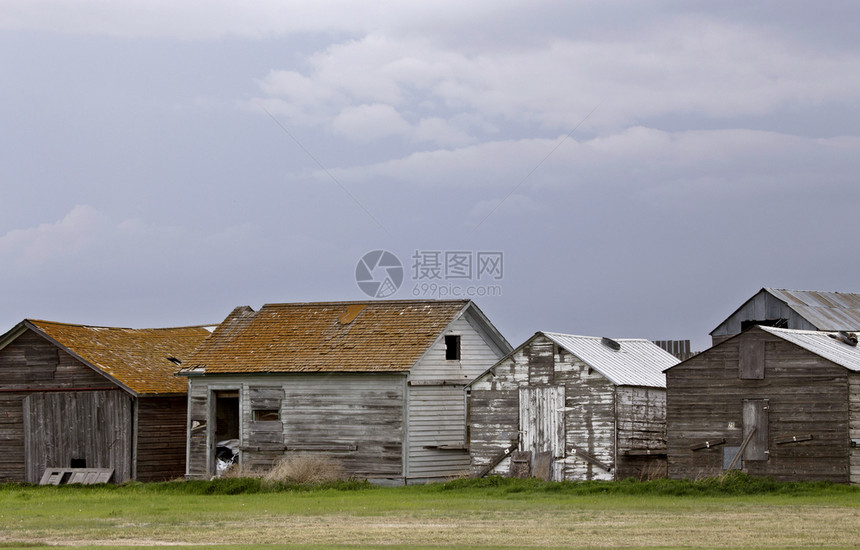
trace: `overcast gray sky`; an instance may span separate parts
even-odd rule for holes
[[[727,1],[701,2],[434,2],[2,0],[0,13],[0,333],[27,317],[79,323],[141,327],[219,322],[236,306],[276,302],[366,299],[354,280],[357,261],[369,250],[388,249],[403,262],[405,278],[394,298],[430,297],[422,283],[502,295],[474,299],[515,347],[537,330],[608,336],[691,340],[698,349],[708,344],[708,332],[761,287],[857,292],[860,185],[860,5],[856,2]],[[431,279],[415,276],[415,253],[503,252],[503,278]]]

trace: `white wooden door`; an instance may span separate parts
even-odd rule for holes
[[[519,394],[519,422],[521,435],[520,450],[532,452],[532,474],[538,477],[545,477],[557,481],[562,479],[565,453],[565,425],[564,421],[565,391],[564,386],[520,387]],[[540,460],[545,456],[551,461],[548,472],[543,468]]]

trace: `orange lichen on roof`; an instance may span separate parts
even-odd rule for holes
[[[446,301],[391,301],[266,304],[257,313],[247,307],[236,308],[182,367],[184,372],[226,373],[261,372],[281,373],[294,372],[397,372],[408,371],[451,323],[470,304],[468,300]]]
[[[166,394],[183,394],[187,392],[187,380],[174,376],[180,367],[172,358],[181,362],[190,357],[193,351],[211,334],[205,327],[194,327],[139,329],[87,326],[36,320],[26,320],[30,325],[58,344],[66,351],[101,371],[139,395]]]

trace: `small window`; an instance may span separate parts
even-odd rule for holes
[[[253,421],[280,421],[279,411],[275,409],[254,409],[253,412]]]
[[[460,360],[461,356],[460,351],[460,335],[445,335],[446,355],[446,360]]]
[[[72,458],[70,462],[70,467],[73,468],[86,468],[86,459],[82,458]]]

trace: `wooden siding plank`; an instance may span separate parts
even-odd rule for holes
[[[694,478],[719,475],[723,467],[720,450],[690,450],[700,441],[725,439],[728,446],[740,446],[744,436],[743,400],[768,400],[768,423],[767,460],[744,461],[743,470],[753,475],[771,476],[779,480],[826,480],[845,483],[849,481],[849,418],[848,371],[790,343],[752,328],[749,332],[727,341],[667,371],[667,447],[669,476],[675,478]],[[765,345],[765,377],[761,380],[742,380],[738,378],[740,342],[756,331]],[[815,439],[794,445],[775,445],[772,438],[792,434],[811,434]]]
[[[437,478],[447,478],[465,475],[469,472],[470,460],[466,445],[466,429],[465,392],[464,387],[445,385],[432,386],[426,385],[408,386],[408,466],[409,477],[422,479]]]
[[[342,464],[346,475],[375,478],[380,477],[393,478],[402,475],[402,454],[404,385],[402,375],[394,374],[325,374],[218,376],[191,379],[189,414],[192,424],[209,425],[212,421],[207,403],[210,390],[228,387],[241,388],[241,463],[246,467],[268,468],[280,457],[293,452],[330,456]],[[189,438],[188,472],[192,477],[210,476],[205,428]],[[251,400],[269,400],[281,395],[280,421],[252,421]]]
[[[137,472],[137,480],[146,482],[168,480],[180,477],[185,473],[187,412],[186,396],[174,397],[142,398],[138,400]]]

